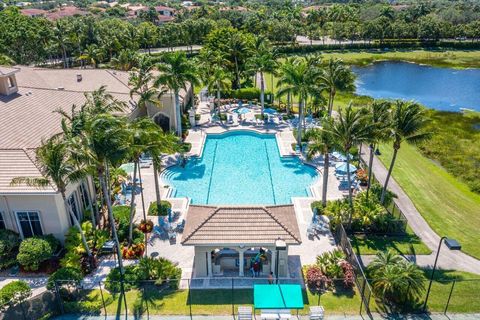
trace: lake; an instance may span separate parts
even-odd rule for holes
[[[460,70],[448,68],[442,68],[427,66],[404,62],[387,61],[375,63],[364,67],[351,67],[357,75],[357,94],[370,96],[374,98],[384,98],[414,100],[430,108],[439,110],[458,111],[463,107],[480,111],[480,69],[468,69]]]

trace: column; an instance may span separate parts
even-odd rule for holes
[[[243,250],[239,250],[239,277],[243,277],[244,275],[244,252]]]
[[[212,259],[211,251],[209,249],[207,252],[207,269],[208,277],[212,277],[213,276]]]
[[[276,273],[276,269],[275,271],[276,265],[276,261],[277,251],[275,250],[271,250],[272,254],[271,255],[271,273],[272,271],[275,277],[277,276]]]

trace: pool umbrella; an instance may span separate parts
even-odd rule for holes
[[[264,113],[271,114],[275,114],[278,112],[274,109],[270,108],[265,108],[264,111]]]
[[[335,166],[335,169],[337,173],[346,173],[347,171],[347,164],[345,163],[340,163]],[[350,164],[349,166],[349,170],[351,174],[352,173],[356,171],[357,169],[355,165]]]
[[[345,156],[339,152],[336,151],[332,153],[332,156],[342,161],[346,161],[346,156]]]
[[[251,112],[251,110],[249,108],[245,107],[240,107],[242,108],[238,108],[236,111],[236,113],[241,114],[245,114]]]

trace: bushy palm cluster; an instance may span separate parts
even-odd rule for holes
[[[368,265],[368,273],[371,279],[372,288],[376,296],[386,302],[397,306],[415,302],[425,290],[425,285],[426,279],[422,270],[413,263],[406,260],[401,256],[396,254],[393,250],[383,252],[379,252],[373,261]]]

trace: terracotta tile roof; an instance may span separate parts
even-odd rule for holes
[[[301,238],[293,205],[272,206],[262,207],[223,207],[201,206],[191,205],[188,212],[186,224],[182,241],[182,245],[239,244],[249,245],[268,244],[274,244],[278,238],[282,239],[288,244],[301,244]]]
[[[30,9],[21,9],[20,11],[22,15],[29,16],[37,16],[44,15],[48,13],[48,11],[40,9],[32,8],[28,8]]]
[[[159,11],[169,11],[173,12],[177,11],[173,8],[165,6],[155,6],[155,10],[158,12]]]
[[[55,20],[60,19],[65,17],[69,17],[79,15],[87,15],[88,13],[89,12],[85,11],[73,6],[66,6],[54,11],[49,12],[45,14],[46,18],[50,20]]]
[[[57,191],[51,186],[44,188],[40,188],[30,187],[26,185],[11,186],[10,183],[13,178],[24,176],[33,177],[41,177],[42,175],[34,163],[35,159],[35,151],[31,149],[24,150],[20,149],[16,149],[4,150],[0,149],[0,194],[29,193],[53,193]]]

